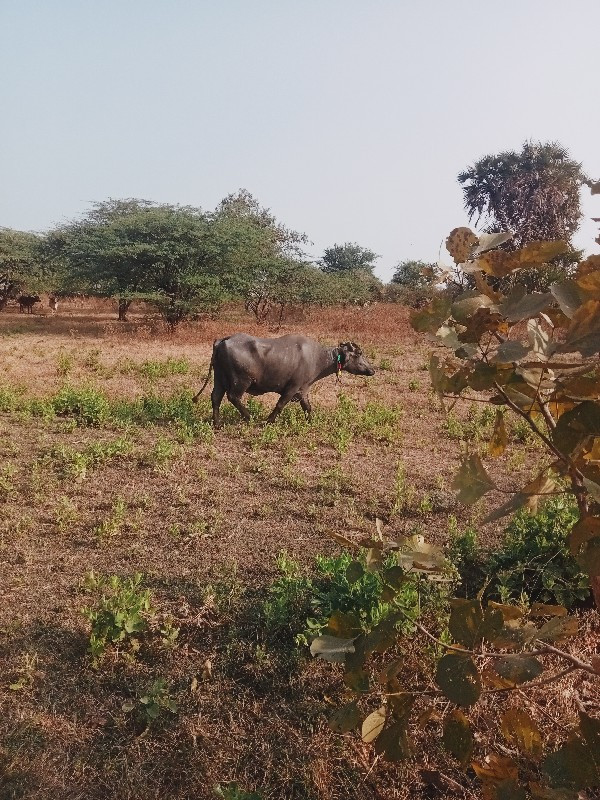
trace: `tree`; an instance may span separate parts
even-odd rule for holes
[[[228,288],[232,295],[244,296],[247,310],[255,314],[258,321],[264,321],[275,304],[280,306],[280,318],[286,304],[299,301],[308,280],[305,270],[308,266],[301,247],[308,241],[305,235],[287,228],[274,217],[268,209],[263,208],[247,190],[241,189],[236,193],[228,196],[220,203],[214,215],[214,222],[223,242],[229,242],[229,258],[225,271]]]
[[[415,619],[403,593],[410,584],[421,594],[421,580],[448,581],[448,566],[441,549],[426,543],[420,535],[387,539],[379,520],[376,535],[356,540],[335,532],[333,538],[358,553],[367,548],[366,557],[358,557],[346,569],[347,580],[355,584],[367,571],[379,575],[380,598],[387,610],[366,630],[358,614],[334,611],[324,631],[311,644],[312,655],[343,666],[344,703],[329,713],[330,728],[342,734],[361,727],[362,738],[385,760],[395,762],[412,758],[411,733],[433,723],[436,738],[464,771],[471,768],[483,784],[483,796],[492,800],[503,798],[577,798],[582,790],[600,788],[600,723],[579,704],[578,725],[566,727],[562,744],[556,743],[552,716],[552,735],[543,736],[543,719],[529,713],[529,691],[561,691],[559,681],[572,672],[584,673],[588,681],[600,681],[600,658],[571,653],[563,643],[578,632],[578,620],[561,605],[486,602],[486,586],[473,597],[450,599],[447,617],[443,614],[424,625]],[[411,315],[413,329],[434,336],[448,355],[430,354],[431,385],[441,399],[487,402],[497,409],[495,427],[486,451],[489,459],[500,457],[510,444],[504,417],[514,416],[527,425],[537,441],[535,478],[512,491],[497,485],[483,461],[484,452],[466,452],[453,483],[459,502],[472,506],[494,489],[510,496],[483,520],[492,523],[522,508],[534,511],[554,494],[571,493],[580,514],[568,538],[569,549],[590,582],[596,602],[600,608],[600,273],[600,254],[579,262],[573,279],[556,284],[548,294],[528,293],[521,283],[506,296],[495,290],[488,281],[536,268],[570,249],[566,240],[535,242],[513,251],[497,249],[508,240],[504,233],[478,235],[459,227],[448,236],[447,247],[458,268],[472,275],[478,289],[457,297],[438,295],[428,307]],[[509,746],[500,745],[499,752],[479,753],[478,737],[473,730],[482,723],[488,729],[495,725]],[[422,660],[415,651],[417,634],[423,637]],[[471,715],[471,711],[486,698],[494,701]],[[403,640],[407,630],[413,630],[408,648]],[[453,790],[466,788],[452,779]]]
[[[580,200],[580,187],[589,181],[582,170],[581,164],[571,159],[567,150],[557,143],[526,142],[519,153],[512,151],[486,156],[457,176],[463,187],[464,204],[471,220],[476,216],[476,225],[483,218],[485,232],[507,231],[513,233],[513,245],[518,248],[531,241],[540,240],[563,239],[569,242],[576,231],[581,217]]]
[[[420,307],[430,300],[436,291],[436,284],[444,279],[437,265],[417,260],[405,260],[397,265],[390,283],[385,292],[386,299],[390,302],[399,302],[415,308]]]
[[[430,286],[434,278],[437,271],[437,266],[418,260],[405,260],[396,266],[391,282],[398,285],[413,289],[422,289]]]
[[[519,248],[531,241],[561,239],[570,242],[578,227],[581,216],[580,201],[580,188],[590,181],[583,172],[581,164],[571,159],[567,150],[557,143],[525,142],[520,152],[508,151],[482,158],[458,176],[458,181],[463,187],[464,204],[471,220],[475,217],[475,224],[483,223],[482,230],[488,232],[506,231],[513,234],[512,247]],[[545,284],[538,271],[531,272],[526,282],[527,288],[546,289],[550,282],[565,277],[575,260],[565,253],[555,264],[559,267],[553,273],[547,272]]]
[[[326,249],[320,263],[322,270],[326,273],[335,273],[359,270],[372,272],[374,268],[374,261],[380,257],[372,251],[362,247],[354,243],[346,243],[342,245],[334,244],[333,247]]]
[[[5,306],[9,299],[24,291],[36,292],[45,290],[48,278],[48,274],[42,259],[40,247],[41,237],[33,233],[25,232],[7,228],[0,228],[0,310]]]
[[[48,246],[57,259],[67,264],[65,282],[70,288],[119,299],[119,320],[123,320],[132,299],[143,299],[155,305],[171,327],[190,314],[215,308],[223,294],[220,277],[226,246],[216,234],[209,216],[196,208],[154,204],[147,201],[131,199],[96,203],[84,218],[52,231],[48,237]]]

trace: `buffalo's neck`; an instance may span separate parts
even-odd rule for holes
[[[318,369],[318,373],[315,380],[319,380],[335,373],[337,369],[337,348],[322,348],[322,349],[317,367]]]

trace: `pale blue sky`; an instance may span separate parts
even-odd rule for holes
[[[0,226],[42,231],[85,210],[91,201],[128,197],[214,208],[223,197],[243,186],[289,226],[308,233],[316,257],[335,242],[355,241],[381,254],[377,274],[388,279],[395,263],[406,258],[437,259],[440,243],[452,227],[466,223],[457,173],[485,154],[518,147],[526,139],[559,140],[596,180],[600,178],[598,37],[600,33],[600,0],[410,0],[7,0],[0,0]],[[578,235],[577,245],[597,252],[595,225],[587,220]],[[600,216],[600,198],[584,195],[586,216]]]

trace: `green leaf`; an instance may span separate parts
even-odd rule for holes
[[[312,655],[334,663],[344,663],[347,654],[354,652],[354,640],[335,637],[326,635],[322,635],[314,639],[310,647],[310,651]]]
[[[475,648],[485,638],[491,641],[502,627],[503,623],[502,613],[494,609],[482,610],[479,600],[466,600],[459,598],[450,599],[451,609],[449,624],[449,630],[456,642],[463,645],[469,649]]]
[[[596,537],[587,543],[585,547],[576,560],[589,576],[594,577],[600,575],[600,537]]]
[[[600,517],[594,516],[587,516],[578,521],[569,534],[568,541],[570,550],[573,555],[577,555],[582,545],[595,538],[600,536]]]
[[[578,633],[578,621],[576,617],[567,617],[560,618],[556,617],[544,624],[537,634],[536,638],[543,642],[554,643],[560,642]]]
[[[474,739],[470,728],[469,721],[461,710],[455,708],[446,718],[444,722],[442,741],[444,746],[450,753],[456,757],[463,767],[467,766],[471,758],[474,746]]]
[[[588,746],[582,740],[575,736],[571,736],[568,741],[556,751],[547,756],[542,765],[543,772],[547,776],[552,787],[581,790],[598,785],[598,774]]]
[[[452,317],[461,324],[466,325],[471,317],[480,309],[485,308],[495,308],[494,302],[488,297],[476,291],[470,291],[462,294],[452,303],[451,310]]]
[[[361,631],[361,623],[357,615],[337,610],[336,609],[328,620],[327,629],[327,634],[340,639],[353,640]]]
[[[539,498],[552,493],[556,486],[556,482],[554,478],[547,474],[548,470],[546,468],[537,478],[519,491],[515,493],[511,499],[485,517],[484,522],[486,524],[501,518],[515,511],[524,506],[526,506],[534,513],[537,509]]]
[[[558,420],[556,427],[552,432],[552,440],[556,447],[563,453],[567,455],[571,454],[579,444],[590,436],[600,436],[600,404],[590,401],[583,401],[573,409],[562,414]]]
[[[407,580],[407,576],[405,571],[400,565],[395,565],[385,570],[382,577],[384,581],[395,589],[399,589],[404,586]]]
[[[557,352],[562,353],[579,352],[585,357],[590,357],[600,352],[600,300],[589,300],[581,306],[574,313],[563,344],[557,348]]]
[[[452,303],[450,298],[443,295],[441,295],[434,298],[432,302],[422,310],[411,312],[410,321],[412,328],[418,332],[435,333],[438,329],[449,317]]]
[[[550,293],[539,294],[535,293],[531,294],[527,294],[523,286],[517,286],[499,307],[500,312],[504,315],[509,322],[514,323],[536,316],[543,311],[549,306],[553,299]]]
[[[574,280],[567,280],[563,282],[551,284],[550,291],[558,303],[563,313],[570,319],[572,318],[579,307],[582,303],[582,297],[579,288]]]
[[[436,682],[448,699],[460,706],[468,707],[477,701],[481,693],[481,680],[475,664],[470,656],[452,652],[443,656],[438,663],[436,671]]]
[[[382,755],[384,760],[397,763],[410,757],[411,753],[410,743],[407,735],[406,724],[404,721],[397,721],[382,731],[375,743],[375,749],[376,753]]]
[[[364,573],[364,569],[361,563],[357,561],[351,561],[346,570],[346,578],[350,584],[355,583],[363,577]]]
[[[523,344],[519,341],[515,340],[506,340],[499,346],[492,359],[493,363],[509,363],[518,362],[530,352],[530,347]]]
[[[339,707],[329,716],[328,721],[329,726],[335,733],[345,733],[350,731],[357,727],[360,722],[360,712],[356,702],[354,700]]]
[[[510,655],[493,661],[493,668],[501,677],[515,685],[519,685],[532,680],[539,676],[543,671],[543,665],[534,656],[520,655]]]
[[[543,750],[541,733],[538,727],[532,718],[523,710],[512,708],[505,712],[501,718],[501,729],[504,736],[509,743],[517,746],[519,750],[534,759],[540,758]]]
[[[156,719],[160,714],[160,708],[155,702],[151,702],[146,705],[146,709],[145,714],[151,719]]]
[[[457,498],[459,502],[469,505],[473,504],[490,490],[495,488],[495,484],[488,475],[478,454],[472,454],[463,461],[453,481],[452,487],[459,492]]]
[[[542,786],[542,784],[535,782],[530,782],[529,786],[533,800],[578,800],[579,795],[572,790],[566,789],[555,789],[548,787]]]

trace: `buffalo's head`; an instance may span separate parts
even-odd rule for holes
[[[340,357],[340,362],[344,370],[352,374],[368,376],[373,376],[376,371],[365,357],[360,347],[355,342],[346,342],[338,344],[338,353]]]

